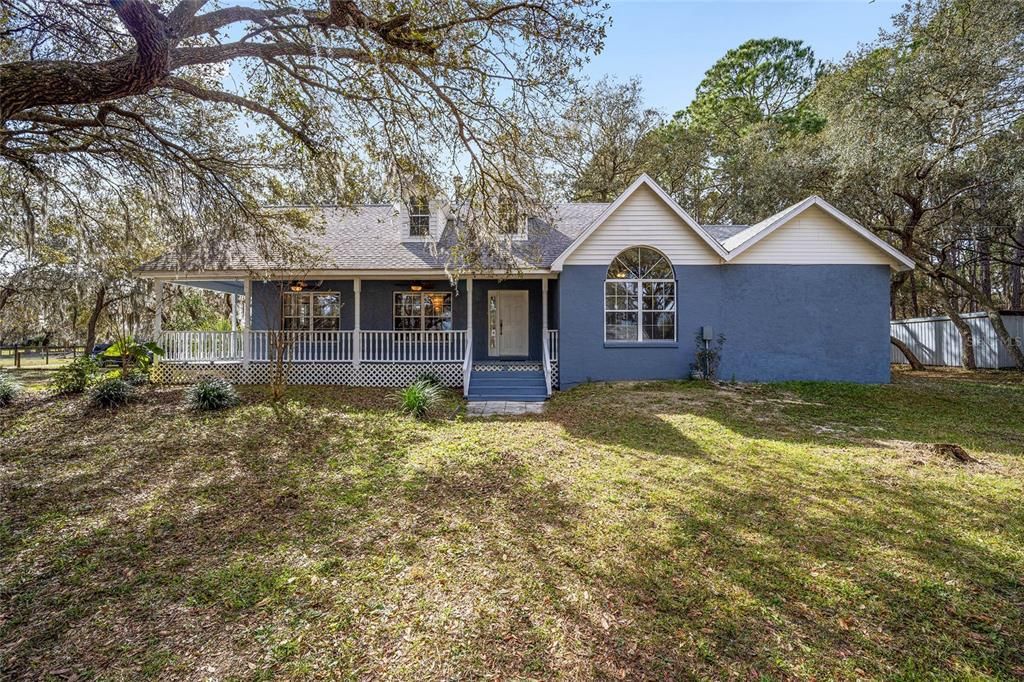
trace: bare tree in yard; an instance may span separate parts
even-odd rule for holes
[[[577,99],[567,111],[565,127],[558,157],[564,168],[561,180],[572,200],[610,202],[630,185],[639,175],[648,170],[655,143],[651,135],[663,121],[658,111],[644,106],[641,83],[636,79],[617,84],[606,77]]]
[[[894,18],[895,30],[882,35],[876,44],[863,48],[821,81],[813,99],[829,120],[823,135],[837,162],[836,196],[843,198],[844,209],[895,243],[940,290],[951,295],[965,295],[987,314],[1003,344],[1009,349],[1018,368],[1024,371],[1024,353],[1013,344],[1000,316],[1000,301],[963,267],[954,251],[963,244],[963,226],[973,225],[976,201],[1002,182],[1009,155],[1018,154],[1024,146],[1021,124],[1024,108],[1024,4],[987,0],[930,0],[913,3]],[[894,280],[894,300],[910,278],[905,272]],[[966,325],[959,325],[966,346],[970,341]],[[986,241],[988,263],[992,263],[991,240]],[[950,306],[955,322],[960,309]],[[977,248],[976,234],[970,241]]]

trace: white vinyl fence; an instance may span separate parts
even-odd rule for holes
[[[954,324],[948,317],[942,316],[891,321],[891,335],[905,343],[925,365],[946,366],[960,366],[962,358],[962,340]],[[1002,368],[1013,367],[1013,361],[1008,351],[1000,342],[990,321],[984,313],[967,313],[960,316],[971,326],[977,366],[981,368]],[[1024,344],[1024,314],[1003,314],[1004,324],[1018,346]],[[891,345],[891,363],[907,364],[906,358],[896,346]]]

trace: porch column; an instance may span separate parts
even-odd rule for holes
[[[159,343],[162,332],[163,298],[163,293],[164,281],[158,278],[154,283],[155,303],[154,330],[154,342]]]
[[[466,279],[467,305],[467,326],[466,347],[463,354],[471,353],[473,341],[473,279],[471,276]]]
[[[244,281],[244,288],[243,292],[244,296],[243,322],[244,326],[242,339],[243,343],[243,361],[247,367],[251,360],[251,349],[252,289],[252,284],[251,277],[247,277]]]
[[[237,331],[238,314],[237,313],[237,294],[231,292],[230,297],[230,330],[233,332]]]
[[[354,324],[352,350],[352,356],[353,366],[359,367],[361,359],[361,278],[353,278],[354,304]]]
[[[548,279],[546,276],[542,278],[542,349],[543,347],[543,343],[546,343],[548,339],[548,313],[549,283]]]

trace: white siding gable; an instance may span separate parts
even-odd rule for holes
[[[654,247],[667,255],[673,264],[721,264],[721,258],[659,197],[649,187],[641,185],[592,233],[565,260],[566,265],[607,265],[622,251],[631,246],[644,245]]]
[[[898,262],[876,246],[818,206],[812,206],[729,260],[733,264],[876,264],[892,265]]]

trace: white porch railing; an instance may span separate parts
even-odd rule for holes
[[[159,343],[165,350],[164,360],[174,362],[236,362],[244,360],[244,334],[249,333],[249,361],[266,362],[276,360],[276,349],[283,349],[285,361],[297,363],[354,362],[355,331],[273,331],[257,330],[248,332],[189,332],[167,331],[161,334]],[[466,358],[467,334],[466,330],[432,331],[390,331],[364,330],[360,333],[359,362],[403,363],[464,363]]]
[[[463,330],[437,331],[371,331],[365,330],[360,332],[361,362],[407,362],[411,363],[428,362],[463,362],[465,355],[467,332]]]
[[[182,331],[166,331],[161,334],[159,344],[165,351],[164,360],[201,362],[240,361],[243,357],[243,341],[242,332]]]
[[[546,395],[550,397],[552,393],[552,363],[549,346],[549,335],[542,338],[542,348],[543,370],[545,382]]]
[[[463,381],[463,396],[468,398],[472,373],[473,361],[473,350],[471,345],[467,345],[462,369]]]
[[[347,362],[352,360],[353,337],[354,331],[267,331],[257,330],[251,332],[251,361],[276,361],[279,352],[283,352],[283,361],[301,363],[332,362]]]
[[[549,356],[552,362],[558,362],[558,351],[559,347],[558,343],[559,339],[559,334],[558,330],[548,330],[548,344]]]

